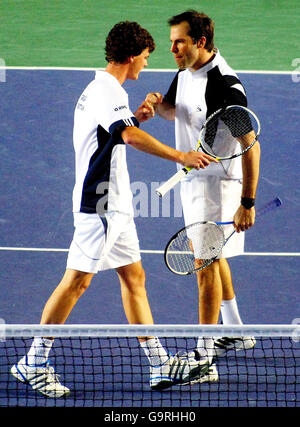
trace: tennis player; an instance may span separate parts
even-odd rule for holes
[[[126,161],[126,146],[130,145],[137,149],[165,159],[198,169],[207,167],[213,159],[201,153],[179,151],[165,145],[148,134],[139,129],[139,123],[154,114],[152,105],[146,101],[142,103],[134,115],[131,111],[128,102],[128,96],[122,85],[127,79],[137,80],[140,72],[147,64],[148,57],[155,47],[154,41],[149,33],[135,22],[121,22],[113,27],[106,38],[106,59],[108,63],[105,71],[98,71],[95,78],[84,90],[77,103],[74,116],[74,144],[76,163],[76,179],[73,195],[73,204],[75,231],[69,252],[66,271],[61,281],[48,300],[42,313],[41,324],[63,324],[80,297],[89,286],[94,275],[100,271],[108,269],[116,269],[120,282],[124,310],[130,324],[152,324],[153,320],[147,297],[145,286],[145,276],[140,257],[139,243],[133,216],[132,196]],[[49,365],[48,356],[54,339],[35,338],[29,351],[10,371],[19,380],[29,384],[36,390],[49,397],[60,397],[68,394],[70,390],[60,382],[53,368]],[[140,338],[141,345],[150,361],[150,387],[161,389],[193,378],[199,371],[199,364],[195,361],[189,364],[175,357],[169,356],[156,337]]]
[[[223,324],[242,324],[235,295],[230,268],[226,258],[241,255],[244,250],[244,231],[253,226],[255,219],[255,198],[259,176],[260,156],[260,146],[257,142],[252,149],[239,158],[214,164],[202,171],[192,170],[181,182],[181,196],[185,225],[207,220],[223,222],[233,220],[237,232],[226,245],[219,259],[197,274],[199,297],[199,320],[201,324],[218,324],[221,309]],[[180,150],[196,149],[199,132],[206,118],[219,108],[230,105],[238,105],[247,106],[247,98],[243,85],[236,74],[214,46],[214,23],[207,15],[190,10],[169,19],[171,51],[179,69],[165,96],[158,93],[147,94],[146,100],[152,103],[157,113],[162,117],[169,120],[175,120],[176,148]],[[252,348],[255,344],[255,339],[250,337],[232,339],[224,338],[217,339],[199,338],[196,352],[202,357],[208,357],[210,363],[215,355],[223,355],[229,349],[242,349]],[[199,381],[215,381],[219,378],[216,368],[213,364],[209,374],[202,377]],[[195,358],[195,352],[188,355]]]

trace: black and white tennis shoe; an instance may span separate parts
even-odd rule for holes
[[[196,360],[192,355],[189,357],[184,357],[177,355],[168,357],[170,358],[163,364],[156,366],[150,366],[150,387],[155,390],[162,390],[177,384],[183,384],[188,383],[202,374],[207,373],[209,369],[209,362],[207,358],[200,360]]]
[[[239,337],[235,338],[227,337],[221,337],[219,338],[214,338],[214,346],[215,356],[220,357],[224,356],[229,350],[241,351],[242,350],[247,350],[251,349],[255,347],[256,341],[254,337]]]

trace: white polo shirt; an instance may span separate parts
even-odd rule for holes
[[[138,122],[129,108],[128,95],[115,77],[104,71],[97,71],[95,78],[84,90],[77,103],[74,116],[73,140],[75,153],[75,172],[76,178],[73,193],[73,212],[96,213],[103,215],[108,212],[119,212],[133,216],[132,196],[126,158],[126,146],[120,135],[122,130],[128,126],[139,126]]]
[[[182,71],[178,71],[165,97],[167,101],[176,107],[175,128],[176,148],[181,151],[196,150],[200,130],[206,118],[218,109],[228,105],[247,105],[247,101],[245,91],[235,72],[228,65],[223,57],[216,50],[215,58],[206,65],[198,70],[193,72],[188,69]],[[223,161],[218,164],[212,163],[206,169],[198,171],[192,170],[185,179],[189,179],[194,174],[221,176],[225,178],[238,179],[242,178],[241,158],[236,159]],[[182,169],[181,164],[177,168]]]

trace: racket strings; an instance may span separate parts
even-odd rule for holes
[[[231,134],[234,138],[238,138],[247,134],[253,130],[253,126],[248,111],[240,108],[234,108],[226,110],[222,116],[221,119],[228,128]]]
[[[231,158],[231,156],[241,154],[247,147],[247,145],[241,145],[241,140],[237,139],[249,134],[251,135],[250,141],[254,143],[258,128],[258,125],[254,116],[242,107],[229,107],[228,109],[220,111],[207,121],[201,132],[200,137],[201,145],[208,153],[221,158]]]
[[[207,266],[220,252],[223,246],[225,240],[223,228],[213,223],[197,223],[190,226],[179,232],[169,245],[166,252],[166,258],[167,264],[172,271],[183,274],[189,273]]]

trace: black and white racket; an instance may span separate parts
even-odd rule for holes
[[[207,154],[220,161],[229,160],[242,155],[248,151],[253,146],[257,140],[261,130],[259,118],[249,109],[245,107],[236,105],[232,105],[218,110],[208,117],[200,130],[197,147],[197,151],[201,150]],[[175,174],[166,182],[156,189],[157,194],[162,197],[178,183],[185,175],[189,173],[192,168],[184,167]]]
[[[166,246],[164,256],[165,262],[169,270],[178,275],[187,275],[202,270],[213,262],[221,252],[223,247],[235,232],[235,228],[229,236],[225,237],[223,226],[229,224],[233,224],[233,221],[227,222],[217,222],[205,221],[195,223],[181,229],[172,237]],[[282,204],[280,198],[276,198],[259,209],[255,212],[257,217],[269,212]]]

